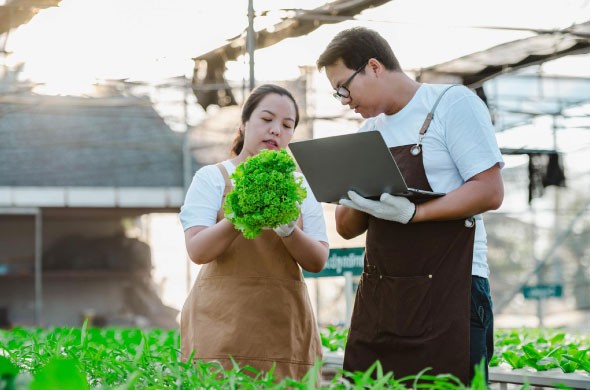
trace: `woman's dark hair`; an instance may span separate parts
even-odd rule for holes
[[[318,59],[316,63],[318,70],[334,64],[341,58],[346,67],[350,69],[358,69],[366,64],[370,58],[374,58],[380,61],[386,69],[393,71],[401,71],[401,67],[388,42],[378,32],[362,27],[354,27],[340,32],[333,38]]]
[[[283,96],[287,96],[293,103],[295,108],[296,114],[295,118],[294,129],[297,127],[299,120],[299,111],[298,106],[294,98],[290,92],[284,88],[273,84],[264,84],[254,89],[250,94],[242,107],[241,120],[241,124],[244,125],[250,118],[253,112],[258,106],[261,101],[269,94],[277,94]],[[232,142],[231,151],[232,155],[237,156],[242,150],[244,143],[244,131],[243,126],[240,126],[236,135]]]

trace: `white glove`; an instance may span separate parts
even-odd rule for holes
[[[341,199],[338,204],[367,213],[375,217],[382,219],[406,224],[411,221],[415,214],[416,206],[405,197],[396,196],[386,193],[381,194],[379,201],[374,201],[363,197],[353,191],[348,191],[348,195],[350,199]]]
[[[297,222],[299,218],[296,218],[296,219],[286,224],[281,225],[273,229],[276,234],[281,237],[286,237],[290,236],[293,232],[297,224]]]

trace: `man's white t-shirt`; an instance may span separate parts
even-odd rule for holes
[[[465,86],[454,86],[447,91],[440,101],[434,113],[434,117],[422,141],[422,153],[424,166],[427,178],[433,191],[447,193],[459,187],[472,177],[499,163],[503,168],[504,162],[496,140],[488,109],[480,98]],[[389,147],[412,144],[417,144],[420,129],[426,116],[439,96],[449,85],[439,84],[422,84],[412,99],[404,108],[394,115],[381,114],[376,117],[367,119],[359,131],[377,130],[382,134]],[[476,215],[476,228],[472,274],[486,278],[490,275],[487,261],[487,244],[485,226],[481,215]]]
[[[205,226],[209,227],[215,225],[217,221],[217,214],[221,207],[225,183],[222,173],[216,165],[207,165],[197,171],[188,190],[179,215],[184,230],[194,226]],[[304,176],[303,185],[307,192],[307,196],[301,206],[301,212],[303,223],[303,231],[313,238],[319,241],[328,242],[322,206],[316,199]],[[235,171],[236,167],[231,161],[227,160],[222,163],[230,175]],[[302,176],[299,172],[295,172],[295,175]]]

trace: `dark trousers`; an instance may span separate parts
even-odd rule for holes
[[[494,352],[493,327],[493,318],[491,294],[488,279],[477,276],[472,276],[471,297],[470,339],[470,377],[473,378],[474,374],[474,366],[480,363],[484,358],[485,364],[485,369],[486,383],[489,379],[488,372],[488,366]]]

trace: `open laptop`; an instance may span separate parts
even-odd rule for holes
[[[321,202],[332,203],[338,203],[341,198],[348,198],[347,191],[352,190],[367,198],[378,199],[383,192],[406,197],[415,202],[420,202],[445,195],[444,193],[408,188],[404,179],[393,157],[380,132],[376,131],[370,131],[301,141],[291,142],[289,147],[296,161],[307,180],[317,200]]]

